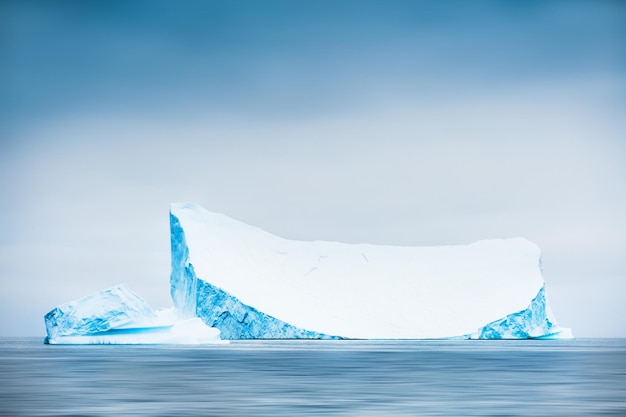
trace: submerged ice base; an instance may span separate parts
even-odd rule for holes
[[[171,205],[170,219],[172,254],[171,292],[175,307],[186,317],[199,317],[208,325],[219,329],[223,339],[276,338],[306,338],[407,339],[452,338],[507,339],[566,337],[572,333],[558,326],[549,307],[540,268],[540,250],[533,244],[521,238],[484,241],[462,246],[422,247],[401,247],[366,245],[351,245],[334,242],[304,242],[287,240],[219,214],[209,212],[194,204],[181,203]]]
[[[59,306],[47,313],[44,318],[47,334],[44,343],[53,344],[187,344],[220,343],[219,330],[207,326],[198,318],[181,319],[176,311],[172,309],[153,311],[145,301],[129,289],[124,283],[111,288]]]

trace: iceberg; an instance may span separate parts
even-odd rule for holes
[[[406,247],[315,241],[311,242],[288,240],[220,214],[210,212],[193,203],[171,204],[170,215],[172,266],[170,279],[172,300],[176,309],[185,319],[199,318],[209,326],[219,329],[222,339],[284,339],[301,338],[324,339],[418,339],[441,338],[492,339],[571,338],[571,329],[559,327],[549,306],[540,264],[540,249],[524,238],[485,240],[466,245],[431,247]]]
[[[540,249],[524,238],[479,241],[468,245],[429,247],[406,247],[315,241],[311,242],[288,240],[220,214],[210,212],[193,203],[175,203],[170,209],[171,253],[170,289],[174,307],[156,311],[124,284],[58,306],[44,316],[47,344],[182,344],[223,343],[235,339],[545,339],[572,338],[571,330],[558,325],[551,310],[541,270]]]
[[[154,311],[143,299],[129,289],[125,283],[111,288],[56,307],[44,316],[47,334],[44,342],[49,344],[181,344],[220,343],[219,330],[207,326],[198,318],[181,319],[174,309]]]

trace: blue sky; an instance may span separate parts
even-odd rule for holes
[[[0,253],[0,335],[44,335],[42,315],[56,305],[125,281],[155,307],[170,306],[168,204],[174,201],[192,201],[287,238],[406,245],[462,244],[485,238],[524,236],[542,247],[544,272],[556,317],[579,336],[626,336],[622,295],[626,293],[626,235],[625,94],[626,8],[619,2],[324,2],[109,2],[105,3],[10,1],[1,4],[0,87],[0,186],[2,191]]]

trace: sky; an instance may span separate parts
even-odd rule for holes
[[[286,238],[411,246],[462,244],[489,238],[525,237],[542,248],[542,265],[551,306],[560,324],[572,328],[576,337],[626,337],[626,256],[626,6],[620,1],[441,1],[215,1],[51,2],[7,0],[0,7],[0,336],[45,336],[43,315],[57,305],[124,282],[156,308],[172,306],[169,294],[170,251],[168,210],[171,202],[190,201]]]

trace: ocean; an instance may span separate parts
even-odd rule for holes
[[[58,346],[42,344],[42,338],[1,338],[0,343],[0,415],[9,416],[365,416],[626,416],[626,339],[600,339],[501,341],[238,341],[225,345],[185,346]]]

